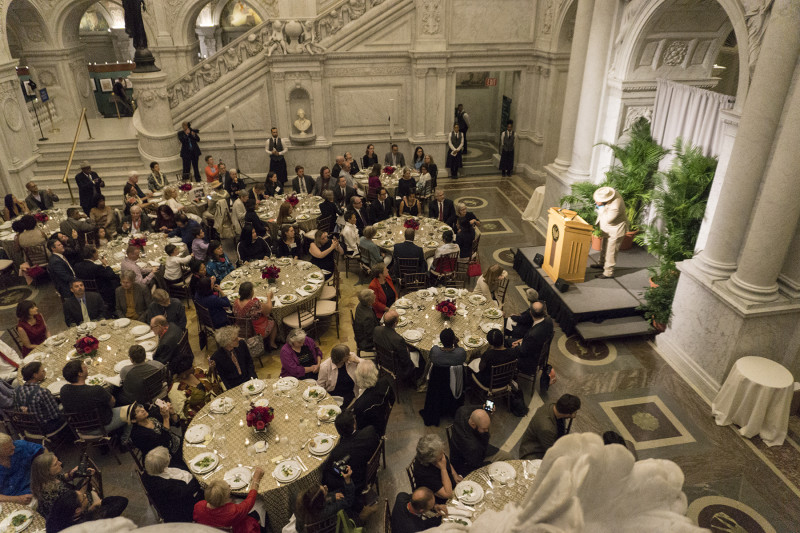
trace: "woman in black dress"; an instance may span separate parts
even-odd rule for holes
[[[283,189],[279,183],[277,174],[274,172],[269,172],[265,181],[265,195],[272,197],[283,193]]]
[[[257,233],[250,223],[246,223],[243,227],[240,241],[237,248],[240,262],[247,262],[255,260],[260,260],[272,254],[270,247],[264,238],[258,236]]]
[[[432,156],[429,154],[425,154],[424,162],[427,166],[429,174],[431,175],[432,183],[432,190],[435,190],[437,186],[438,166],[435,163]]]
[[[311,255],[311,263],[323,270],[327,272],[325,279],[329,279],[336,267],[335,258],[335,251],[342,255],[343,251],[336,238],[329,239],[327,231],[317,230],[314,241],[310,244],[309,251]]]
[[[437,504],[444,504],[454,495],[454,487],[463,479],[450,464],[450,460],[445,453],[445,444],[437,434],[428,434],[420,438],[416,447],[416,454],[413,464],[414,477],[418,487],[428,487],[434,494]]]
[[[267,235],[267,225],[261,220],[256,211],[256,201],[252,199],[248,199],[245,203],[245,208],[246,210],[244,220],[245,223],[249,223],[260,237],[263,237]]]
[[[300,254],[300,247],[297,242],[295,226],[285,225],[280,228],[280,237],[276,247],[275,255],[279,258],[284,257],[298,258]]]
[[[378,164],[378,157],[375,153],[374,146],[373,144],[369,144],[366,149],[366,153],[362,158],[362,168],[368,168],[373,165]]]
[[[401,216],[407,215],[412,216],[419,216],[420,206],[419,202],[416,197],[416,191],[412,189],[408,193],[401,202],[400,211]]]
[[[458,258],[470,258],[472,251],[472,244],[475,238],[475,233],[471,224],[465,218],[458,221],[459,230],[456,236],[456,243],[459,247],[460,253]]]
[[[122,415],[132,426],[130,434],[131,443],[141,452],[143,456],[156,447],[163,446],[169,451],[171,459],[170,464],[176,467],[184,467],[181,452],[182,439],[177,429],[170,429],[179,422],[178,415],[172,410],[172,406],[168,403],[161,407],[154,405],[148,410],[141,404],[135,403],[123,409]]]

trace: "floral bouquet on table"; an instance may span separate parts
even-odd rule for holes
[[[250,409],[247,413],[246,417],[247,427],[253,427],[258,431],[264,431],[274,418],[274,409],[271,407],[260,407],[250,403]]]
[[[408,228],[416,230],[418,230],[420,226],[419,222],[413,218],[408,218],[404,223],[404,228]]]
[[[452,317],[456,312],[456,306],[454,302],[450,300],[443,300],[436,304],[436,310],[442,313],[442,317],[446,319]]]
[[[187,192],[192,190],[192,184],[190,183],[184,183],[180,185],[179,188],[182,191]]]
[[[261,278],[267,280],[271,283],[278,279],[281,269],[275,266],[266,266],[262,271]]]
[[[33,214],[33,216],[38,223],[45,223],[49,220],[49,216],[46,213],[42,212],[38,212]]]
[[[128,241],[130,246],[145,247],[147,243],[147,239],[145,237],[142,237],[138,238],[132,238]]]
[[[389,166],[385,166],[383,169],[383,173],[387,175],[394,175],[392,174],[396,171],[395,167]]]
[[[79,338],[74,345],[78,356],[81,357],[94,357],[96,354],[99,347],[99,340],[93,336],[87,334],[86,336]]]
[[[292,194],[286,198],[286,202],[290,204],[293,208],[294,207],[299,203],[299,199],[296,194]]]

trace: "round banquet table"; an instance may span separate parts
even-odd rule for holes
[[[108,333],[110,337],[100,342],[96,357],[84,359],[89,369],[89,381],[94,375],[100,374],[106,377],[105,386],[120,386],[119,374],[114,368],[120,361],[129,361],[128,350],[132,344],[142,344],[148,353],[147,358],[152,360],[152,355],[159,340],[146,324],[133,320],[125,327],[120,328],[114,327],[115,320],[100,320],[94,323],[96,327],[88,333],[97,338]],[[46,378],[41,386],[48,387],[55,395],[66,382],[62,376],[62,369],[66,362],[73,358],[74,343],[85,334],[78,333],[77,327],[72,327],[48,339],[24,359],[25,361],[40,360],[46,370]],[[147,332],[137,337],[130,331],[137,326],[147,327]],[[49,345],[50,339],[67,339],[56,346]]]
[[[136,235],[119,235],[100,249],[100,257],[107,259],[109,264],[116,274],[120,274],[120,263],[125,257],[131,238],[146,238],[146,244],[142,249],[138,263],[140,267],[147,269],[157,269],[166,262],[166,253],[164,249],[168,243],[174,244],[180,251],[179,255],[186,256],[187,249],[180,237],[168,237],[166,233],[156,232],[147,232]]]
[[[452,328],[459,340],[459,345],[465,348],[468,361],[483,354],[489,348],[482,326],[489,330],[489,324],[498,324],[502,331],[502,310],[499,317],[495,319],[484,316],[497,308],[491,303],[487,303],[484,297],[462,289],[435,287],[409,293],[395,302],[391,308],[397,310],[401,315],[396,330],[403,336],[407,343],[419,350],[426,360],[433,345],[440,345],[439,336],[440,332],[447,327]],[[457,314],[445,321],[441,313],[435,310],[436,304],[445,299],[453,300],[459,308]],[[419,341],[409,340],[409,330],[422,330],[422,337]],[[471,337],[477,340],[479,344],[469,342]]]
[[[410,219],[414,219],[419,223],[419,227],[416,231],[414,243],[422,247],[426,259],[434,256],[436,249],[443,244],[442,233],[451,228],[445,223],[432,218],[405,216],[401,217],[393,217],[373,225],[378,231],[373,240],[377,246],[383,250],[391,253],[396,243],[404,242],[405,223]]]
[[[277,533],[290,519],[296,497],[307,488],[320,485],[322,476],[322,466],[327,455],[313,457],[306,447],[301,449],[316,433],[324,433],[336,439],[337,433],[332,422],[318,423],[316,411],[319,407],[335,404],[329,395],[320,401],[304,402],[302,394],[314,380],[299,381],[295,388],[278,393],[273,386],[279,379],[264,379],[265,387],[261,394],[245,395],[240,386],[225,392],[218,398],[230,398],[233,402],[233,409],[226,414],[211,414],[211,402],[203,407],[193,419],[187,430],[198,424],[206,424],[213,431],[213,437],[204,444],[190,444],[184,440],[183,455],[186,463],[191,464],[192,459],[203,452],[217,452],[221,465],[207,474],[193,474],[203,487],[217,479],[223,479],[228,470],[237,466],[260,467],[266,472],[259,488],[259,495],[266,505],[271,529]],[[274,409],[275,417],[262,436],[244,422],[251,402],[265,397]],[[307,468],[296,480],[285,484],[279,483],[271,474],[281,460],[299,458]],[[264,440],[268,446],[265,452],[258,453],[254,449],[254,442]],[[239,496],[245,496],[247,488],[232,492]]]
[[[254,296],[265,299],[269,291],[274,291],[274,295],[272,317],[278,325],[282,319],[296,312],[299,304],[309,299],[317,297],[321,291],[324,284],[324,278],[321,269],[306,261],[299,261],[288,258],[271,259],[250,262],[230,273],[220,285],[225,294],[230,299],[238,298],[238,289],[240,284],[248,281],[254,283]],[[276,283],[272,284],[262,278],[262,269],[269,265],[274,265],[281,269]],[[293,295],[298,298],[290,302],[286,301],[288,295]]]
[[[492,481],[493,488],[488,485],[490,465],[483,466],[464,477],[464,481],[471,481],[480,485],[484,492],[484,497],[479,503],[470,506],[475,509],[470,518],[473,520],[486,510],[501,511],[509,503],[521,503],[528,492],[532,483],[541,460],[532,461],[514,460],[502,461],[509,464],[516,470],[516,476],[512,482],[501,483],[496,479]],[[460,495],[456,493],[447,503],[449,512],[460,507],[454,500]],[[523,463],[527,463],[527,479]]]
[[[768,446],[782,445],[787,434],[794,380],[792,374],[782,365],[762,357],[748,356],[737,360],[712,404],[712,413],[718,426],[734,423],[740,427],[739,432],[743,437],[751,438],[758,434]]]
[[[323,201],[322,197],[304,194],[297,194],[298,204],[294,206],[293,216],[299,229],[305,232],[316,229],[320,211],[319,206]],[[269,197],[261,201],[256,211],[260,219],[268,224],[273,238],[278,238],[279,227],[276,222],[280,207],[289,195],[278,195],[274,197]]]
[[[20,216],[12,220],[1,224],[0,235],[0,244],[7,254],[8,258],[12,260],[18,266],[25,262],[25,259],[21,248],[16,245],[15,240],[16,233],[10,228],[14,221],[18,220],[22,217]],[[46,214],[49,218],[45,223],[37,223],[37,227],[43,230],[48,238],[55,232],[60,230],[60,223],[66,219],[66,211],[59,208],[42,211],[42,213]]]
[[[381,182],[382,187],[386,188],[389,195],[392,199],[395,195],[399,180],[402,174],[401,170],[397,170],[391,175],[382,172],[379,178]],[[364,191],[368,191],[369,179],[369,174],[367,170],[362,170],[353,177],[362,187]],[[419,173],[412,172],[412,177],[418,177]]]
[[[33,519],[29,526],[24,530],[32,533],[39,532],[44,532],[46,527],[46,522],[43,516],[26,505],[16,504],[18,503],[2,502],[0,510],[0,522],[18,511],[26,510],[32,512]],[[14,531],[12,529],[8,531]]]

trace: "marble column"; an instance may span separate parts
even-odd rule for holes
[[[710,227],[708,240],[705,249],[694,259],[697,267],[710,276],[723,279],[728,277],[735,271],[743,240],[741,236],[746,234],[761,181],[758,177],[763,175],[767,163],[792,79],[793,69],[788,67],[796,64],[800,53],[800,5],[794,0],[775,0],[743,112],[733,150],[724,179],[726,184],[721,191]]]
[[[798,83],[800,68],[795,67],[794,86],[784,106],[782,122],[765,175],[749,230],[745,239],[737,270],[727,282],[728,290],[747,300],[766,302],[778,299],[777,277],[782,268],[800,218],[800,181],[797,177],[797,170],[800,166],[800,89]]]
[[[778,282],[780,291],[792,298],[800,300],[800,223],[794,230],[794,237],[790,245],[781,273],[778,277]]]
[[[414,127],[414,136],[420,139],[426,137],[425,120],[427,107],[423,104],[426,100],[426,80],[428,72],[427,66],[417,66],[413,68],[415,82],[413,92],[415,101],[423,105],[417,105],[413,119]]]
[[[30,65],[36,69],[40,77],[55,80],[48,88],[48,93],[54,104],[60,117],[72,120],[80,117],[82,108],[86,107],[88,118],[99,117],[97,105],[93,91],[90,86],[88,67],[83,44],[74,47],[62,49],[26,51],[26,56]]]
[[[138,148],[143,162],[159,161],[162,171],[169,172],[181,168],[181,163],[179,155],[180,145],[177,139],[177,133],[173,126],[173,118],[170,109],[167,94],[167,76],[163,71],[143,73],[132,73],[130,77],[134,87],[134,97],[137,103],[137,110],[134,116],[134,123],[139,141]]]
[[[578,112],[590,33],[592,25],[592,16],[595,0],[578,0],[573,41],[572,41],[564,104],[562,115],[558,149],[558,154],[553,165],[560,172],[566,171],[569,167],[572,154],[578,116]]]
[[[33,178],[33,165],[38,157],[38,148],[35,140],[39,137],[38,131],[34,132],[34,127],[22,94],[16,70],[17,61],[13,61],[0,63],[0,188],[5,191],[16,191],[18,195],[24,190],[24,184]]]
[[[606,1],[597,1],[594,5],[589,35],[578,111],[573,144],[572,156],[566,178],[570,182],[584,181],[590,179],[591,158],[595,142],[597,123],[607,70],[607,61],[616,11],[618,2]],[[579,22],[576,18],[575,40],[578,40]],[[569,105],[565,102],[565,113]],[[580,16],[580,4],[578,8]]]

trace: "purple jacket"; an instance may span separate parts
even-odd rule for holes
[[[305,376],[305,372],[304,367],[300,365],[297,353],[292,348],[288,342],[280,349],[281,368],[280,377],[285,377],[290,376],[300,379]],[[307,336],[303,344],[308,347],[318,362],[322,359],[323,355],[321,351],[311,337]]]

